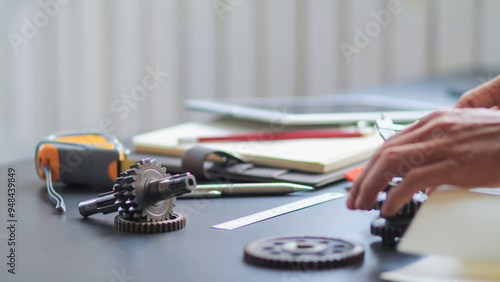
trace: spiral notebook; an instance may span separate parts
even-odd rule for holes
[[[334,171],[367,160],[384,141],[376,132],[363,137],[345,138],[328,138],[263,141],[219,142],[200,143],[215,150],[221,150],[240,156],[250,163],[265,166],[291,169],[316,173],[322,173]],[[131,138],[136,152],[158,154],[180,157],[187,150],[195,144],[178,144],[178,138],[202,136],[216,136],[240,133],[276,130],[274,131],[297,130],[297,127],[284,127],[274,128],[270,124],[248,121],[237,120],[226,118],[205,122],[189,122],[137,135]],[[329,128],[324,126],[320,127],[316,126],[314,129]],[[300,129],[312,129],[312,127],[301,127]]]

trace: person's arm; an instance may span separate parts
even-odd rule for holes
[[[378,192],[384,190],[390,180],[397,175],[403,177],[403,181],[389,191],[387,199],[382,208],[381,212],[389,216],[395,214],[412,196],[415,192],[430,187],[435,187],[442,184],[448,184],[469,187],[492,187],[500,185],[500,111],[481,109],[455,109],[455,110],[435,112],[423,118],[416,124],[388,139],[374,155],[355,182],[349,193],[346,206],[351,209],[371,209],[375,203]]]

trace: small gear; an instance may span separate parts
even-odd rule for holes
[[[378,218],[370,224],[371,234],[382,237],[382,244],[386,246],[395,246],[399,239],[402,237],[408,226],[410,221],[409,219],[405,219],[398,222],[389,221],[385,218]]]
[[[413,217],[416,213],[420,207],[428,198],[428,196],[423,192],[418,192],[413,195],[413,196],[412,200],[411,200],[404,205],[401,209],[395,216],[398,217]],[[380,192],[377,197],[377,201],[372,209],[376,210],[380,210],[387,197],[387,192]]]
[[[121,231],[137,233],[154,233],[169,232],[179,230],[185,227],[186,223],[186,217],[182,214],[173,212],[171,215],[171,219],[162,221],[150,222],[139,222],[125,219],[118,215],[114,218],[114,224],[116,228]]]
[[[427,200],[428,196],[422,192],[418,192],[413,195],[412,200],[408,201],[395,216],[388,217],[380,216],[371,223],[370,229],[372,234],[382,238],[382,244],[386,246],[395,246],[399,240],[404,234],[412,219],[415,215],[422,204]],[[380,210],[387,197],[387,192],[380,192],[377,198],[377,201],[373,209]]]
[[[312,270],[343,267],[349,265],[362,261],[364,257],[364,249],[362,245],[355,243],[339,239],[324,237],[307,237],[276,237],[257,240],[246,245],[244,251],[244,260],[248,263],[259,266],[274,268],[300,270]]]

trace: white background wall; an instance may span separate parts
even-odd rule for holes
[[[20,1],[0,0],[0,163],[18,156],[33,157],[36,142],[45,135],[60,129],[106,129],[121,138],[192,119],[195,115],[182,109],[183,99],[194,97],[207,97],[294,95],[324,94],[350,88],[365,87],[389,81],[421,76],[428,73],[487,66],[500,66],[500,2],[492,0],[385,1],[279,0],[209,0],[147,1],[54,0]],[[155,85],[153,80],[147,80],[151,87],[145,94],[138,95],[149,67],[170,74]],[[368,34],[368,40],[355,42],[358,28]],[[340,47],[352,45],[356,53],[346,57]],[[377,25],[375,15],[384,15],[386,19]],[[127,96],[132,97],[129,103],[122,99]]]

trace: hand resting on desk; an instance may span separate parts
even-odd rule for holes
[[[477,107],[497,108],[500,104],[500,76],[466,93],[458,101],[455,109],[435,112],[423,118],[419,122],[395,135],[384,143],[374,155],[356,181],[350,191],[347,201],[347,208],[352,209],[371,209],[375,203],[378,192],[383,191],[393,177],[400,176],[404,178],[401,183],[391,189],[381,211],[385,215],[393,215],[410,199],[415,192],[427,188],[431,189],[442,184],[448,184],[469,187],[491,187],[500,186],[500,111],[495,109],[481,109]],[[465,107],[474,107],[477,109],[458,109]]]

